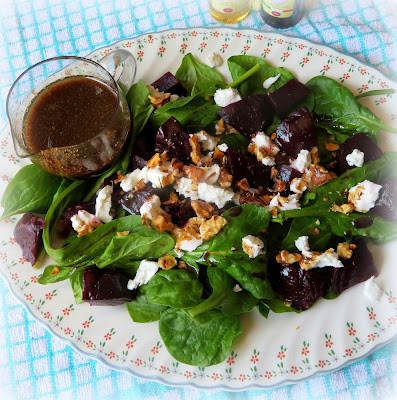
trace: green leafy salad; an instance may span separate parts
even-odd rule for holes
[[[378,130],[397,132],[383,123],[344,86],[326,76],[317,76],[302,84],[288,70],[271,66],[261,58],[243,55],[230,57],[227,61],[233,83],[228,84],[218,72],[187,54],[178,70],[166,74],[151,84],[140,80],[131,87],[127,96],[132,119],[130,140],[122,156],[101,176],[78,180],[55,177],[32,165],[22,167],[9,184],[2,198],[3,218],[24,213],[13,232],[26,258],[37,268],[47,254],[53,261],[41,273],[39,283],[49,285],[69,278],[77,304],[84,301],[94,305],[126,307],[133,323],[149,323],[157,321],[161,337],[170,354],[182,363],[204,367],[222,362],[229,353],[234,339],[242,332],[239,315],[257,309],[265,319],[270,312],[304,312],[319,298],[332,299],[348,288],[378,275],[367,241],[385,243],[397,238],[396,153],[385,152],[376,145]]]

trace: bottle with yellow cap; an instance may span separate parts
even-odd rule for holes
[[[229,24],[236,23],[242,20],[247,17],[250,12],[251,8],[251,0],[208,0],[210,14],[218,21],[225,24]]]
[[[279,29],[283,29],[288,28],[293,26],[299,22],[303,15],[304,7],[304,0],[262,0],[261,16],[265,23],[271,26]]]

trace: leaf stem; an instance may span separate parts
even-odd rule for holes
[[[261,65],[257,64],[256,65],[246,72],[241,76],[237,79],[225,87],[228,88],[233,88],[238,86],[243,82],[261,69]]]
[[[371,96],[380,95],[394,94],[396,90],[392,89],[381,89],[379,90],[374,90],[366,92],[364,92],[356,96],[355,95],[356,99],[358,99]]]

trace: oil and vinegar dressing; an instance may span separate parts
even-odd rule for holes
[[[29,148],[34,153],[49,149],[77,145],[93,138],[107,127],[113,116],[118,102],[117,95],[113,90],[100,81],[90,77],[78,76],[63,79],[52,84],[43,90],[36,98],[30,106],[25,117],[25,137]]]

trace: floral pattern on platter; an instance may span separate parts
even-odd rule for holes
[[[16,295],[36,319],[44,323],[54,334],[67,341],[84,354],[96,358],[114,368],[119,368],[141,377],[176,385],[190,385],[203,388],[225,388],[232,390],[273,387],[287,382],[304,380],[313,375],[329,372],[364,356],[397,335],[396,285],[388,277],[386,268],[382,269],[379,279],[383,277],[385,291],[379,303],[370,304],[362,297],[362,288],[353,288],[336,300],[317,303],[308,311],[299,315],[295,314],[270,315],[267,321],[255,314],[242,318],[243,325],[251,326],[253,317],[256,324],[260,323],[261,335],[256,332],[245,332],[237,342],[223,363],[205,368],[188,366],[177,361],[170,356],[160,338],[156,324],[135,324],[130,321],[126,309],[118,306],[113,311],[102,307],[90,307],[86,304],[76,305],[67,282],[44,286],[37,282],[42,270],[34,270],[22,257],[12,232],[19,216],[4,219],[0,224],[2,231],[6,233],[0,243],[0,272]],[[356,95],[376,89],[393,87],[393,83],[377,71],[346,55],[341,54],[331,49],[296,38],[249,30],[205,29],[178,30],[146,35],[120,42],[108,48],[98,50],[88,57],[97,62],[112,50],[122,48],[131,52],[138,61],[138,77],[150,82],[168,70],[175,72],[183,56],[191,52],[203,62],[212,50],[225,60],[232,55],[257,55],[275,66],[282,66],[290,70],[304,82],[312,76],[319,75],[329,76],[348,86]],[[9,130],[5,130],[0,136],[0,160],[4,171],[0,178],[1,192],[22,165],[28,163],[15,157]],[[397,118],[391,103],[394,94],[366,98],[366,104],[376,112],[381,112],[386,123],[396,126]],[[311,330],[312,323],[330,310],[339,314],[329,320],[325,317],[315,330]],[[346,299],[358,299],[349,312],[344,306]],[[157,62],[160,67],[155,77],[147,66]],[[227,66],[225,61],[219,70],[227,77]],[[268,326],[274,326],[274,330],[281,333],[275,338]]]

